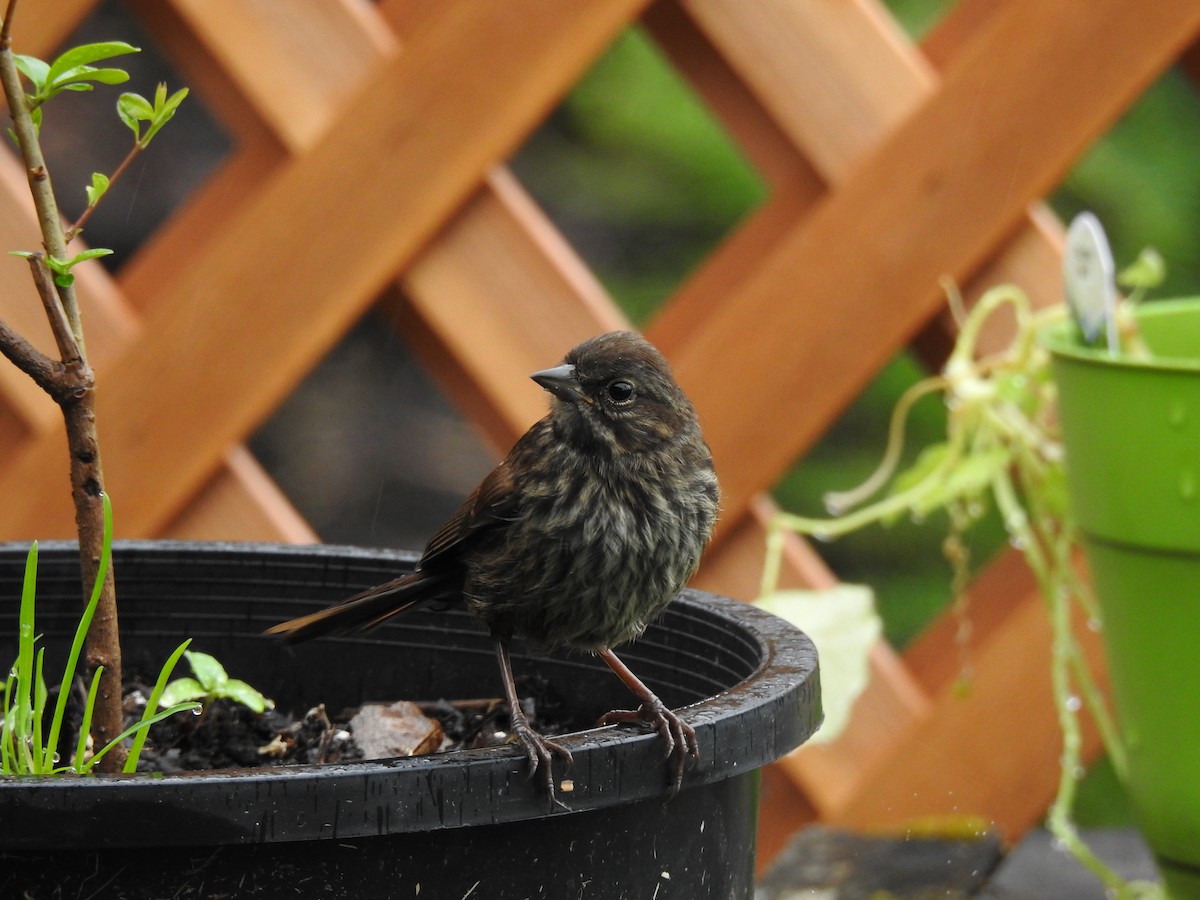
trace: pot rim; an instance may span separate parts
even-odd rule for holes
[[[1148,358],[1133,358],[1123,355],[1113,355],[1105,348],[1082,346],[1077,338],[1077,331],[1074,321],[1069,317],[1063,317],[1040,329],[1038,333],[1039,342],[1055,357],[1075,362],[1109,368],[1191,373],[1200,371],[1200,352],[1195,356],[1154,355]],[[1137,307],[1135,313],[1139,321],[1168,318],[1182,314],[1197,315],[1200,311],[1200,296],[1149,301]]]
[[[570,808],[550,810],[538,783],[527,778],[525,755],[515,746],[459,750],[418,757],[162,775],[100,775],[83,779],[0,777],[0,846],[52,846],[74,831],[101,846],[117,846],[348,838],[514,821],[608,807],[667,795],[667,778],[659,735],[616,725],[554,737],[574,754],[573,792],[560,795]],[[718,694],[681,708],[697,735],[702,759],[685,773],[683,790],[748,773],[796,748],[815,732],[821,721],[816,650],[807,636],[776,616],[737,600],[687,589],[668,608],[741,632],[758,647],[759,665],[748,677]],[[341,546],[219,542],[119,541],[113,545],[116,559],[138,553],[166,553],[198,558],[255,552],[279,561],[316,555],[331,560],[412,563],[414,554]],[[154,835],[129,843],[138,826],[117,824],[164,803],[187,819],[186,810],[203,808],[210,821],[197,841],[194,829],[171,827],[172,818],[152,814]],[[73,542],[40,543],[42,560],[57,552],[76,552]],[[35,837],[26,826],[33,817],[55,824],[50,833]],[[0,554],[27,550],[28,544],[0,544]]]

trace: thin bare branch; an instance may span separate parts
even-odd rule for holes
[[[92,203],[83,211],[77,220],[68,227],[65,233],[65,239],[68,244],[82,232],[83,228],[98,206],[103,197],[108,195],[121,177],[145,148],[142,144],[135,142],[117,168],[109,177],[109,185],[103,196]]]
[[[17,0],[9,0],[5,13],[2,26],[0,29],[0,46],[7,48],[11,45],[11,23],[17,2]]]
[[[46,252],[51,257],[66,260],[68,256],[62,221],[46,164],[26,99],[11,47],[11,40],[0,42],[0,78],[23,160]],[[76,296],[72,286],[61,290],[62,304],[81,353],[86,353]],[[9,28],[15,0],[9,0],[8,13],[3,28]]]
[[[42,302],[63,362],[67,363],[73,360],[82,360],[83,356],[70,325],[54,282],[42,254],[36,253],[28,259],[34,282]]]

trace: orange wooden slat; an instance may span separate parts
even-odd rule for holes
[[[759,3],[749,8],[723,0],[699,0],[688,5],[718,47],[744,70],[764,102],[794,142],[818,160],[826,177],[835,182],[933,89],[934,77],[915,50],[900,36],[887,13],[870,0],[838,5],[792,2],[778,8]],[[1045,212],[1031,211],[1032,234],[1022,230],[995,265],[973,280],[986,287],[989,278],[1001,272],[1024,283],[1031,275],[1045,271],[1040,262],[1049,248],[1036,246],[1036,233],[1045,230]],[[703,273],[663,313],[666,335],[703,318],[703,297],[712,302],[722,287],[705,287]],[[669,51],[683,43],[683,54],[697,56],[695,39],[675,4],[660,4],[648,20]],[[985,12],[974,7],[994,5],[992,0],[958,4],[933,38],[948,53],[971,32],[966,26],[982,21]],[[724,103],[714,103],[719,113],[734,105],[734,116],[723,116],[738,139],[753,148],[760,144],[763,127],[746,128],[745,102]],[[927,353],[944,352],[955,326],[943,315],[923,343]],[[746,239],[734,257],[748,273],[756,262],[740,258],[749,247],[762,247],[763,242]],[[673,56],[694,79],[696,66],[689,67],[677,51]],[[968,301],[981,290],[967,288]]]
[[[574,4],[569,10],[549,0],[526,0],[521,4],[464,3],[441,8],[422,30],[423,40],[383,66],[307,155],[284,167],[228,221],[203,252],[160,271],[161,299],[146,315],[147,340],[122,357],[99,397],[98,414],[105,423],[109,481],[123,498],[126,533],[155,533],[218,466],[226,447],[246,434],[347,327],[403,261],[419,249],[496,160],[504,156],[641,6],[632,0]],[[69,529],[69,511],[25,491],[3,524],[9,535],[57,533]],[[42,439],[7,467],[0,484],[49,485],[55,480]],[[525,21],[539,21],[537,32],[522,27]]]
[[[731,0],[683,0],[687,10],[780,125],[828,181],[841,177],[849,165],[875,144],[882,132],[898,123],[926,97],[934,84],[931,70],[885,10],[867,0],[849,0],[839,3],[762,0],[749,4]]]
[[[831,821],[855,827],[904,828],[911,820],[925,816],[986,816],[1011,840],[1043,819],[1050,798],[1054,797],[1060,770],[1061,734],[1052,702],[1048,665],[1051,651],[1049,616],[1025,566],[1012,556],[1003,565],[992,568],[972,587],[969,614],[981,626],[968,643],[969,676],[965,695],[958,685],[963,660],[954,644],[954,624],[946,619],[920,639],[904,658],[931,691],[930,714],[902,740],[884,764],[861,772],[859,790],[828,817]],[[1099,636],[1081,624],[1075,632],[1093,670],[1099,672],[1103,688],[1103,655]],[[1101,749],[1098,735],[1086,716],[1083,720],[1084,757],[1093,758]]]
[[[489,438],[503,451],[546,411],[545,393],[528,379],[528,374],[556,363],[569,348],[595,333],[630,327],[600,286],[507,171],[495,169],[482,189],[406,272],[401,282],[413,312],[419,316],[438,348],[434,354],[421,347],[426,364],[434,370],[450,365],[471,382],[472,390],[458,392],[477,421],[489,423]]]
[[[1045,204],[1036,204],[1030,210],[1015,236],[1006,242],[1002,252],[988,259],[973,273],[963,289],[964,305],[969,309],[988,288],[1004,284],[1016,285],[1026,292],[1036,309],[1062,302],[1062,250],[1064,230],[1054,213]],[[940,368],[945,361],[958,333],[958,327],[948,307],[941,311],[915,339],[913,347],[931,368]],[[978,349],[982,356],[1002,351],[1008,346],[1014,333],[1014,322],[1007,313],[992,320],[979,337]]]
[[[318,138],[356,87],[381,59],[397,52],[396,41],[372,4],[361,0],[291,0],[283,10],[272,0],[172,0],[172,6],[196,36],[213,52],[217,66],[244,92],[245,97],[278,138],[295,153]]]
[[[823,186],[823,178],[800,152],[786,130],[762,107],[751,89],[741,81],[726,59],[715,50],[706,35],[677,0],[661,0],[649,8],[642,22],[672,64],[697,92],[724,126],[739,149],[772,188],[773,192],[799,190],[800,183],[806,186],[805,192],[816,196]]]
[[[411,37],[412,32],[426,20],[441,0],[380,0],[378,7],[379,11],[400,37],[404,39]]]
[[[971,36],[988,23],[1002,8],[1006,0],[958,0],[921,40],[921,50],[931,64],[943,70],[953,59],[960,48],[970,40]]]
[[[1200,5],[1170,0],[1136,13],[1116,0],[1108,0],[1086,19],[1055,5],[1016,1],[959,59],[936,96],[907,118],[850,178],[809,216],[730,303],[713,312],[676,360],[681,381],[708,416],[717,462],[731,467],[726,505],[735,515],[817,436],[869,377],[939,308],[938,278],[972,271],[1018,222],[1027,203],[1054,183],[1070,160],[1167,64],[1200,23]],[[759,339],[755,354],[743,354],[728,337],[751,329]],[[1012,75],[1004,80],[994,78],[994,61],[1002,55]],[[1109,44],[1121,46],[1119,62],[1091,51]],[[790,416],[787,433],[778,429],[780,415]]]
[[[659,3],[651,8],[645,23],[671,60],[691,82],[767,182],[771,195],[727,236],[655,314],[646,333],[668,356],[712,310],[728,301],[748,274],[756,269],[825,189],[824,181],[770,116],[764,111],[677,3]]]
[[[174,539],[187,540],[217,540],[280,541],[292,543],[316,543],[319,538],[245,447],[238,445],[227,453],[223,465],[208,483],[202,487],[195,500],[164,528],[164,533]]]
[[[14,52],[29,54],[44,58],[55,53],[70,34],[100,2],[100,0],[20,0],[14,19],[13,28]]]

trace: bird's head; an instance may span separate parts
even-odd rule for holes
[[[650,342],[631,332],[609,332],[583,342],[569,352],[561,365],[532,374],[532,379],[554,396],[550,415],[557,431],[567,440],[589,450],[613,453],[647,453],[684,438],[699,437],[699,430],[693,406],[676,383],[666,359]]]

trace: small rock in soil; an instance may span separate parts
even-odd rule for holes
[[[444,734],[440,722],[423,714],[419,706],[409,701],[398,701],[390,705],[376,704],[363,705],[350,721],[349,726],[364,759],[373,759],[420,755],[437,751],[443,746]]]

